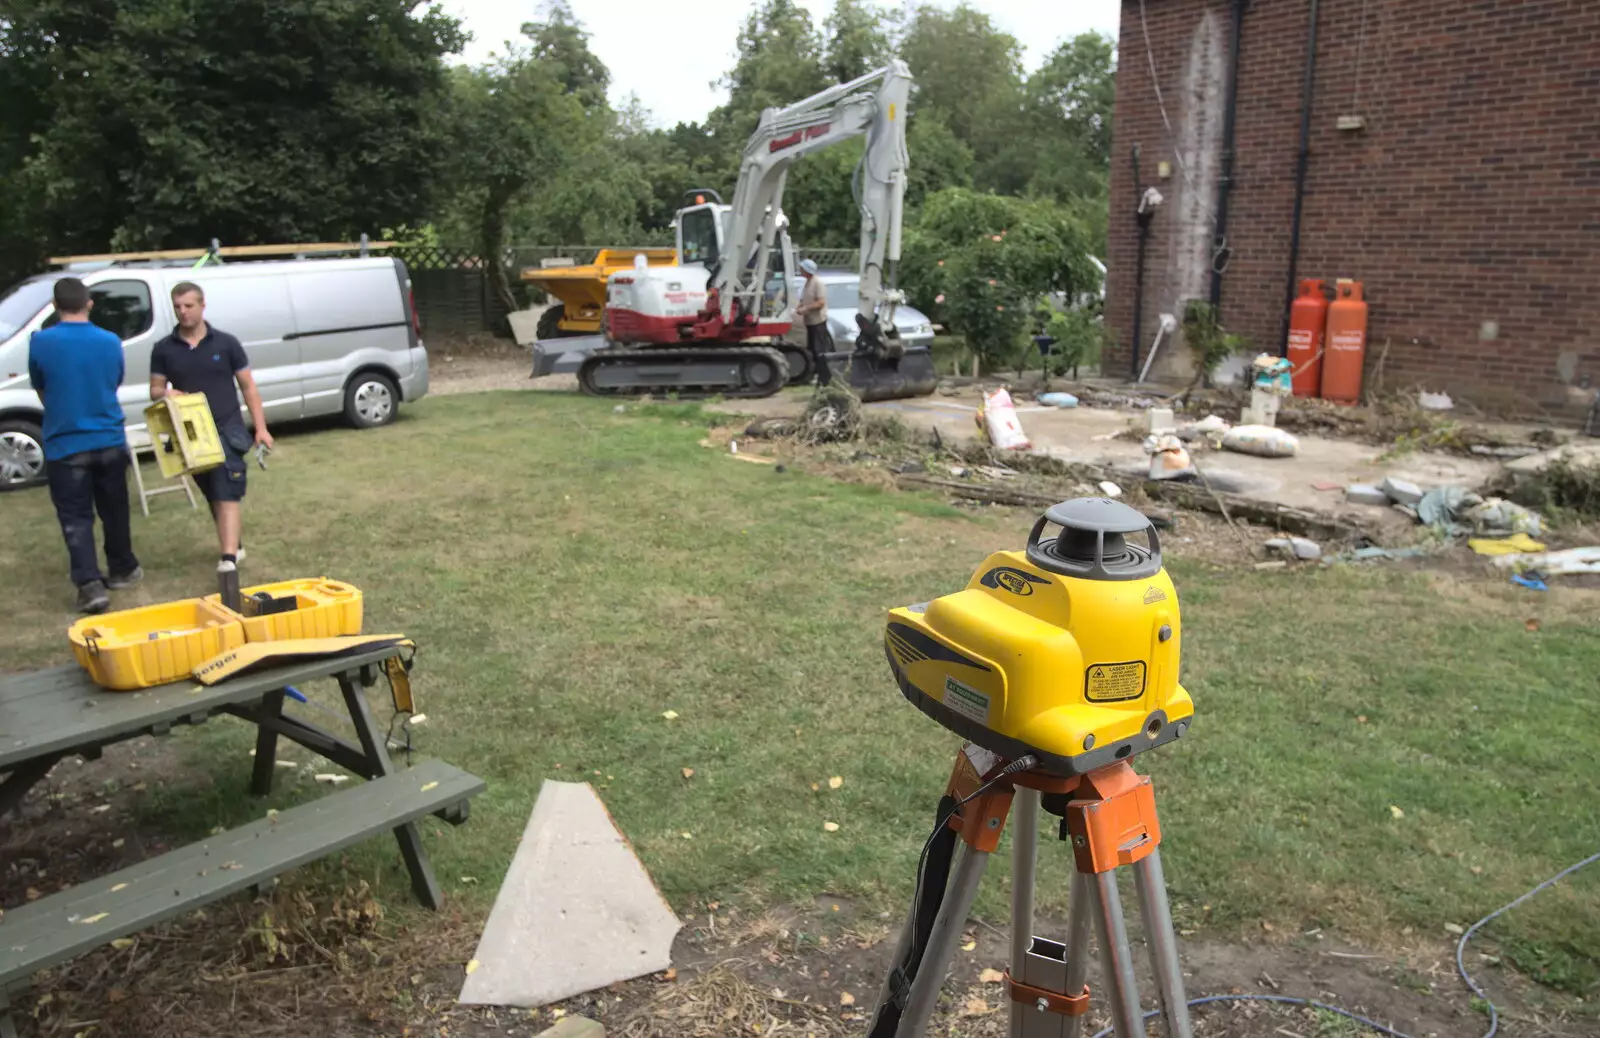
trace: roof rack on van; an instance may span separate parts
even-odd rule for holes
[[[64,266],[138,264],[143,263],[175,265],[177,261],[192,260],[195,267],[220,262],[227,258],[241,259],[291,256],[297,259],[353,252],[365,257],[370,251],[394,248],[398,243],[394,241],[371,241],[364,233],[359,241],[273,244],[223,247],[215,238],[207,248],[142,251],[49,257],[50,265]]]

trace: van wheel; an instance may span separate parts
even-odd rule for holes
[[[396,418],[399,393],[395,383],[386,375],[376,372],[364,372],[352,379],[346,389],[344,410],[347,420],[357,429],[372,428],[388,424]]]
[[[25,420],[13,419],[0,422],[0,491],[18,490],[41,485],[46,482],[46,476],[42,432],[39,425]]]

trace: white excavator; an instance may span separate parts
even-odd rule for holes
[[[900,253],[907,164],[906,117],[912,79],[905,63],[894,59],[885,67],[784,108],[765,110],[744,151],[740,175],[731,205],[710,189],[692,190],[677,216],[675,264],[652,267],[641,253],[632,267],[609,275],[600,337],[542,339],[535,344],[534,376],[575,368],[583,391],[590,394],[711,393],[749,398],[772,395],[788,383],[809,380],[814,370],[807,347],[790,335],[798,293],[797,266],[781,204],[789,167],[802,156],[864,134],[864,155],[853,176],[852,192],[861,216],[857,336],[828,356],[830,369],[845,369],[852,389],[865,401],[931,393],[936,382],[929,348],[904,344],[895,327],[894,312],[905,296],[893,288],[894,269]]]

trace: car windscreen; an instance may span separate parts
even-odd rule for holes
[[[825,287],[829,309],[855,309],[859,306],[858,287],[858,281],[829,283]]]
[[[0,297],[0,342],[8,340],[31,321],[39,312],[53,304],[53,286],[58,277],[40,277],[21,282]]]

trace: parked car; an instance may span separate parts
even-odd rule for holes
[[[169,293],[178,282],[193,281],[205,292],[207,322],[238,337],[247,353],[269,423],[342,413],[355,428],[379,427],[394,420],[399,403],[420,399],[428,390],[428,364],[406,266],[394,257],[236,262],[209,267],[109,265],[85,272],[59,270],[29,278],[0,296],[0,491],[43,482],[42,403],[28,381],[27,364],[31,332],[54,323],[53,283],[63,276],[79,276],[89,286],[94,303],[90,320],[120,336],[127,370],[118,394],[130,431],[144,428],[151,348],[176,326]]]
[[[857,325],[859,274],[852,272],[821,271],[815,276],[823,284],[828,304],[827,316],[829,328],[839,350],[852,348],[858,334]],[[896,306],[894,320],[901,339],[908,347],[930,347],[934,338],[932,323],[926,315],[908,304]],[[805,334],[802,321],[797,318],[787,338],[803,343]],[[804,285],[804,279],[796,277],[790,297],[797,303]],[[781,284],[780,277],[773,285]]]

